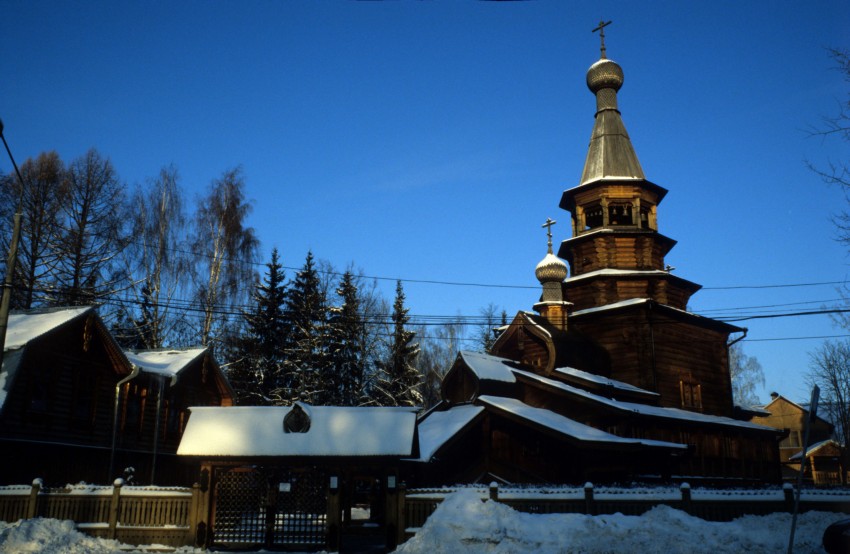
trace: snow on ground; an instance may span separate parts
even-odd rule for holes
[[[578,514],[529,514],[517,512],[506,505],[491,501],[481,502],[479,494],[472,490],[462,490],[447,497],[414,537],[398,548],[397,552],[407,554],[449,554],[460,552],[474,554],[541,553],[583,553],[587,554],[631,552],[672,554],[679,553],[770,553],[787,551],[791,515],[778,513],[765,516],[746,516],[730,522],[708,522],[666,506],[658,506],[641,516],[625,516],[621,514],[594,516]],[[823,532],[828,525],[848,515],[820,512],[809,512],[799,515],[795,538],[794,553],[824,553],[821,542]]]
[[[482,502],[479,493],[473,490],[462,490],[448,496],[417,534],[396,551],[401,554],[454,554],[458,552],[489,554],[527,553],[552,554],[578,553],[591,554],[632,552],[673,554],[680,553],[769,553],[786,552],[791,518],[789,514],[779,513],[763,516],[745,516],[731,522],[707,522],[666,506],[657,506],[642,516],[562,514],[529,514],[517,512],[505,505],[490,501]],[[11,523],[0,522],[0,553],[95,554],[134,551],[132,547],[110,540],[91,538],[75,530],[72,522],[38,518]],[[796,554],[824,553],[821,542],[823,532],[830,523],[846,518],[846,514],[807,512],[799,516],[794,548]],[[182,548],[180,553],[201,552],[190,548]]]

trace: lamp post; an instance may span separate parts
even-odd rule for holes
[[[25,186],[23,179],[3,133],[4,126],[0,119],[0,136],[13,166],[21,187],[15,214],[13,220],[13,231],[7,261],[2,296],[0,303],[0,368],[2,368],[9,314],[14,271],[17,260],[17,252],[21,228],[21,216],[24,190]]]

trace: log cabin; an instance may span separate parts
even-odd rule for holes
[[[487,354],[461,352],[442,382],[440,403],[420,419],[420,456],[410,467],[412,478],[426,484],[499,480],[510,482],[570,482],[674,479],[718,483],[756,483],[780,481],[779,447],[784,431],[742,419],[733,404],[728,350],[747,330],[688,312],[688,300],[702,287],[675,274],[664,258],[677,242],[659,232],[658,209],[668,190],[647,180],[625,128],[616,99],[624,80],[621,66],[606,57],[603,44],[602,56],[587,72],[587,85],[596,98],[595,122],[579,186],[564,191],[559,206],[570,213],[571,236],[561,242],[557,257],[552,251],[552,219],[543,224],[548,228],[548,252],[534,270],[543,292],[533,311],[520,311],[502,330]]]
[[[111,482],[129,467],[137,484],[190,484],[195,472],[178,464],[175,454],[190,405],[232,405],[233,392],[208,350],[193,350],[171,355],[167,353],[129,353],[122,350],[92,306],[34,310],[10,314],[0,379],[0,484],[30,483],[37,476],[53,486],[84,481],[95,483]]]

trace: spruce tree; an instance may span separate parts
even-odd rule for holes
[[[415,366],[415,360],[419,353],[419,345],[414,342],[415,333],[407,330],[405,326],[409,322],[408,309],[404,305],[405,297],[401,282],[398,280],[392,316],[393,328],[388,358],[379,364],[381,371],[378,387],[383,397],[381,401],[384,405],[397,406],[414,406],[421,405],[423,400],[420,390],[422,378]]]
[[[329,363],[326,368],[328,371],[324,379],[328,404],[348,406],[360,405],[362,399],[365,362],[365,352],[366,332],[360,308],[360,300],[352,271],[346,271],[336,292],[341,298],[341,304],[330,309],[329,326]]]
[[[327,325],[327,303],[314,262],[312,252],[308,252],[304,266],[297,274],[288,291],[286,297],[284,316],[287,329],[285,344],[284,379],[282,388],[277,393],[279,397],[290,401],[301,400],[315,404],[324,403],[326,395],[322,381],[328,364],[326,343]]]
[[[286,289],[284,272],[279,260],[278,249],[272,249],[270,262],[266,264],[266,273],[262,281],[255,284],[253,297],[254,303],[252,311],[243,316],[246,330],[238,345],[239,356],[228,371],[228,375],[237,394],[238,403],[244,405],[276,405],[288,403],[289,397],[281,398],[276,394],[280,390],[286,388],[283,372],[283,354],[286,328],[284,314],[284,308]]]

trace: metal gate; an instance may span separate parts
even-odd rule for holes
[[[232,468],[218,468],[215,473],[215,481],[211,523],[212,545],[230,548],[246,548],[258,546],[280,549],[323,549],[327,540],[327,477],[325,472],[311,468],[298,470],[251,466]]]

